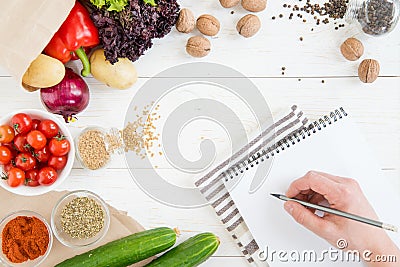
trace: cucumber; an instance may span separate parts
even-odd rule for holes
[[[199,265],[208,259],[217,249],[220,243],[219,239],[214,234],[210,233],[202,233],[190,238],[186,241],[177,246],[164,254],[146,266],[147,267],[194,267]]]
[[[162,252],[174,245],[176,241],[176,234],[174,230],[166,227],[162,227],[137,233],[131,235],[111,242],[87,252],[66,260],[56,265],[56,267],[124,267],[143,260]]]

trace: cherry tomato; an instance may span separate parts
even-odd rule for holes
[[[27,171],[33,169],[36,165],[36,160],[31,154],[27,153],[20,153],[15,159],[15,166],[20,169],[24,171]]]
[[[59,132],[59,128],[57,124],[54,121],[50,120],[43,120],[40,124],[38,128],[38,130],[42,132],[46,137],[47,138],[52,138],[56,136]]]
[[[56,156],[63,156],[67,154],[70,150],[70,142],[63,136],[59,136],[51,139],[49,143],[49,149],[51,153],[52,154]]]
[[[45,146],[45,147],[39,150],[35,150],[34,153],[35,158],[40,162],[43,163],[48,161],[50,156],[51,155],[47,146]]]
[[[11,122],[16,132],[21,134],[28,133],[32,128],[32,120],[30,116],[26,114],[22,113],[18,113],[12,117]]]
[[[11,161],[10,163],[3,166],[3,170],[6,174],[11,168],[15,167],[13,163]]]
[[[9,143],[13,141],[15,134],[14,130],[11,126],[7,125],[3,125],[1,126],[0,127],[0,143],[5,144],[5,143]]]
[[[49,158],[48,162],[48,166],[54,168],[56,170],[63,170],[67,163],[67,156],[57,156],[51,155]]]
[[[35,149],[41,149],[46,146],[47,142],[46,136],[41,132],[37,130],[32,130],[34,131],[29,132],[27,136],[27,143],[32,147]]]
[[[14,144],[12,143],[8,143],[10,144],[4,144],[3,146],[7,147],[11,152],[12,156],[12,158],[15,158],[17,156],[18,152],[16,149]]]
[[[13,187],[17,187],[23,184],[25,180],[25,172],[20,169],[13,167],[15,168],[11,168],[7,173],[7,176],[3,177],[3,179],[6,179],[9,186]]]
[[[16,149],[21,152],[29,151],[29,143],[28,145],[26,138],[28,137],[24,134],[18,134],[14,139],[14,144]]]
[[[37,119],[33,119],[32,122],[32,130],[38,130],[38,126],[40,125],[41,121]]]
[[[54,183],[56,181],[57,177],[57,173],[55,169],[51,167],[43,167],[38,173],[38,178],[39,184],[44,185],[50,185]]]
[[[31,170],[25,173],[25,185],[33,187],[39,186],[40,185],[38,179],[38,170]]]
[[[0,164],[1,164],[5,165],[10,163],[12,159],[12,153],[9,148],[8,148],[4,146],[0,146]]]

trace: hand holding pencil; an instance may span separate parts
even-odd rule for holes
[[[397,266],[400,262],[400,251],[383,229],[378,228],[339,216],[326,213],[321,217],[314,214],[315,210],[307,208],[300,204],[293,201],[287,201],[284,205],[285,210],[300,224],[326,240],[332,245],[336,247],[338,239],[346,239],[348,246],[346,249],[363,251],[368,250],[372,251],[374,255],[397,255],[397,263],[384,263],[370,262],[366,264],[369,266]],[[357,182],[353,179],[345,178],[319,172],[312,171],[291,183],[286,193],[286,197],[299,199],[314,204],[319,204],[323,201],[328,201],[331,208],[349,213],[356,214],[363,217],[378,221],[378,217],[366,198]]]

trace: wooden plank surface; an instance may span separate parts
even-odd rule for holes
[[[236,34],[235,25],[238,19],[246,13],[242,8],[224,9],[220,7],[218,1],[196,1],[186,0],[181,2],[182,6],[191,8],[197,16],[206,12],[214,15],[221,20],[222,30],[217,37],[212,38],[212,52],[206,59],[200,60],[189,57],[184,50],[185,42],[191,35],[179,34],[175,30],[163,40],[157,40],[153,48],[135,64],[141,78],[133,88],[123,91],[114,90],[106,87],[92,78],[87,78],[91,93],[91,101],[89,106],[79,117],[78,122],[71,124],[70,129],[75,137],[87,125],[122,128],[124,121],[126,109],[135,93],[148,79],[164,69],[179,64],[196,61],[204,61],[220,63],[234,68],[251,78],[252,82],[258,87],[268,103],[274,115],[289,108],[293,103],[299,105],[310,119],[316,119],[335,108],[342,106],[349,112],[362,131],[374,151],[388,182],[397,188],[400,194],[400,136],[400,31],[398,27],[393,33],[381,38],[370,38],[360,34],[355,26],[348,26],[338,31],[333,30],[332,24],[315,27],[311,24],[312,18],[306,24],[296,19],[291,21],[287,20],[287,10],[282,8],[283,1],[269,1],[267,10],[260,14],[263,26],[261,31],[256,37],[246,40]],[[240,253],[211,208],[205,207],[197,209],[181,209],[170,207],[160,203],[146,195],[135,183],[131,177],[121,156],[117,156],[108,168],[94,172],[83,170],[77,161],[70,177],[59,189],[89,189],[99,194],[112,205],[120,209],[125,210],[147,228],[165,225],[181,228],[184,238],[198,232],[211,231],[217,234],[221,239],[221,248],[205,266],[244,266],[245,262]],[[381,64],[381,77],[373,84],[363,84],[358,80],[357,71],[358,62],[349,62],[342,58],[339,49],[340,43],[345,39],[353,36],[359,38],[365,44],[365,54],[363,58],[376,58]],[[42,109],[38,92],[30,93],[23,91],[5,69],[0,68],[0,91],[1,95],[0,116],[12,111],[25,108],[33,108]],[[159,166],[166,174],[171,170],[169,165]],[[284,14],[284,19],[272,20],[271,16]],[[282,66],[286,67],[285,75],[281,75]],[[305,40],[299,41],[301,35]],[[229,99],[218,99],[224,101]]]

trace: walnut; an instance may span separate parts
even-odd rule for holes
[[[263,11],[266,7],[267,1],[265,0],[242,0],[242,2],[241,3],[243,8],[249,11],[254,12],[258,12]]]
[[[197,20],[196,25],[199,31],[205,35],[212,36],[214,36],[219,32],[220,28],[220,24],[218,20],[214,17],[210,15],[206,14],[205,15],[201,15]]]
[[[259,30],[261,26],[261,22],[259,18],[255,15],[251,14],[248,14],[240,19],[237,24],[236,28],[239,34],[247,38],[251,37],[256,34]]]
[[[211,45],[210,41],[206,38],[202,36],[194,36],[190,38],[189,38],[187,42],[186,49],[187,53],[194,57],[203,57],[208,55],[211,49]]]
[[[230,8],[235,6],[241,1],[239,0],[220,0],[221,5],[225,8]]]
[[[180,32],[185,33],[189,33],[193,31],[195,27],[195,18],[191,10],[187,9],[188,8],[184,8],[180,11],[179,16],[176,25],[176,29]]]
[[[358,71],[358,75],[361,81],[365,83],[370,83],[374,82],[377,78],[379,74],[380,68],[378,61],[377,61],[373,59],[364,59],[359,66]]]
[[[348,39],[344,41],[340,47],[341,52],[344,57],[348,60],[353,61],[357,60],[362,56],[364,52],[364,48],[363,45],[358,39],[354,38],[348,38]]]

